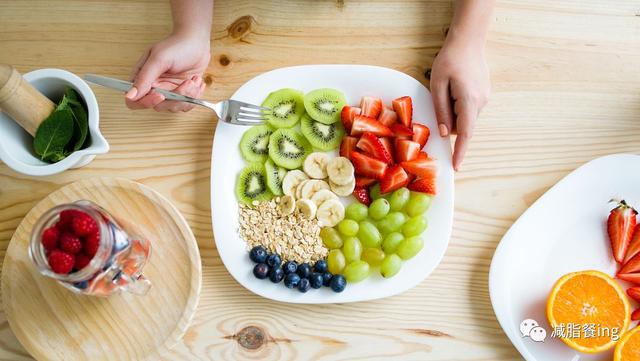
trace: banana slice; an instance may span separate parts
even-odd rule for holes
[[[294,211],[296,206],[294,197],[290,196],[287,195],[280,198],[279,208],[282,215],[284,216],[292,214]]]
[[[330,180],[334,183],[338,185],[344,185],[348,184],[355,179],[354,172],[354,168],[348,158],[342,157],[337,157],[331,160],[330,160],[327,166],[327,173]]]
[[[306,199],[300,199],[296,201],[296,210],[302,214],[309,219],[312,219],[316,217],[317,206],[316,205],[313,201]]]
[[[302,199],[302,190],[306,183],[310,181],[309,179],[305,180],[304,180],[298,184],[294,193],[295,193],[296,200],[297,199]]]
[[[302,187],[301,194],[301,199],[311,199],[315,193],[321,190],[329,190],[330,188],[329,184],[322,180],[313,179],[305,182],[304,186]]]
[[[322,227],[332,227],[339,223],[340,221],[344,219],[345,210],[343,204],[338,200],[332,199],[334,200],[328,200],[324,202],[319,206],[317,211],[316,216]]]
[[[311,200],[318,206],[319,206],[324,202],[328,200],[338,200],[338,196],[330,190],[328,189],[324,189],[317,191],[311,198]]]
[[[285,195],[291,196],[295,196],[296,187],[303,181],[310,179],[303,171],[297,170],[292,170],[287,172],[287,173],[283,179],[282,184],[282,188]]]
[[[331,190],[336,194],[336,195],[345,197],[351,195],[355,188],[355,178],[353,178],[348,184],[344,185],[340,185],[336,184],[330,180],[329,182]]]
[[[325,153],[321,152],[315,152],[308,155],[303,164],[303,169],[306,174],[310,177],[316,179],[323,179],[327,178],[327,172],[326,168],[329,161],[329,155]]]

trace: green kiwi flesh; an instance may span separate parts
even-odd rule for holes
[[[305,114],[301,120],[301,132],[314,148],[321,150],[326,151],[338,148],[345,133],[344,128],[341,122],[337,122],[332,124],[325,124],[314,120],[310,118]]]
[[[322,88],[311,91],[304,96],[304,107],[311,118],[325,124],[332,124],[340,121],[341,112],[343,107],[346,103],[346,100],[343,94],[337,90],[326,88]]]
[[[297,131],[293,129],[278,129],[271,135],[269,143],[269,155],[273,162],[278,165],[287,169],[292,169],[299,168],[303,163],[307,155],[311,153],[312,147],[305,137]]]
[[[304,113],[304,98],[302,92],[294,89],[284,88],[273,92],[269,94],[262,104],[262,106],[270,108],[271,112],[265,113],[266,121],[267,123],[276,128],[288,128],[293,127]]]
[[[239,201],[249,205],[254,201],[268,201],[274,196],[267,187],[267,183],[264,165],[260,163],[251,163],[240,172],[237,179],[236,190],[236,195]]]
[[[269,158],[265,163],[265,169],[267,186],[270,191],[275,195],[283,195],[282,186],[282,182],[287,172],[287,170],[274,164],[274,162]]]
[[[255,162],[264,163],[268,157],[268,150],[269,138],[273,132],[273,129],[266,125],[259,125],[251,128],[244,132],[240,142],[240,149],[242,155],[247,162]]]

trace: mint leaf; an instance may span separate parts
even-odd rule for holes
[[[88,121],[87,112],[82,101],[81,101],[78,93],[73,88],[67,88],[64,98],[66,98],[73,115],[74,122],[72,139],[66,147],[69,153],[83,148],[87,141],[88,129]]]
[[[73,135],[73,129],[74,125],[73,114],[69,105],[67,97],[63,97],[63,99],[53,112],[44,120],[38,128],[34,140],[34,148],[36,153],[43,160],[51,162],[61,160],[59,155],[64,155],[64,149],[71,139]]]

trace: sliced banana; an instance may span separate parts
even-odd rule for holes
[[[297,170],[292,170],[287,172],[287,173],[283,179],[282,186],[284,194],[290,196],[295,196],[295,192],[297,187],[301,182],[310,179],[303,171]]]
[[[342,157],[337,157],[331,160],[330,160],[327,166],[327,173],[330,180],[334,183],[338,185],[344,185],[348,184],[355,179],[354,172],[354,168],[348,158]]]
[[[309,219],[312,219],[316,217],[317,206],[314,202],[308,199],[300,199],[296,201],[296,210],[302,214]]]
[[[323,179],[327,178],[327,165],[330,159],[329,155],[325,153],[321,152],[315,152],[308,155],[303,164],[303,169],[306,174],[310,177],[316,179]]]
[[[332,199],[324,202],[318,207],[317,211],[316,216],[322,227],[332,227],[339,223],[340,221],[344,219],[345,210],[343,204],[338,200]]]
[[[305,182],[305,183],[301,191],[301,199],[311,199],[315,193],[321,190],[329,190],[330,188],[329,184],[322,180],[313,179]]]
[[[355,178],[353,178],[348,184],[342,185],[335,184],[334,182],[330,181],[329,182],[331,190],[336,194],[336,195],[345,197],[351,195],[355,188]]]
[[[328,189],[322,189],[318,191],[311,197],[311,200],[318,206],[319,206],[324,202],[328,200],[337,200],[339,199],[337,195],[335,193]]]
[[[298,184],[297,188],[296,186],[295,195],[296,199],[302,199],[302,190],[306,183],[310,181],[309,179],[305,180],[304,180]]]
[[[279,205],[279,209],[282,215],[284,216],[292,214],[294,211],[296,206],[294,197],[286,195],[288,196],[285,196],[281,197]]]

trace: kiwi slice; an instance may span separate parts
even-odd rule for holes
[[[346,102],[344,95],[339,91],[327,88],[322,88],[311,91],[304,96],[304,105],[309,116],[315,120],[325,124],[332,124],[339,121],[342,109]]]
[[[300,128],[302,133],[314,148],[321,150],[326,151],[338,148],[345,133],[344,128],[341,122],[337,122],[332,124],[325,124],[311,119],[306,114],[302,116]]]
[[[299,168],[303,163],[306,156],[312,152],[312,147],[305,137],[300,134],[299,132],[293,129],[278,129],[271,135],[269,143],[269,155],[273,162],[278,165],[287,169],[292,169]]]
[[[265,163],[265,169],[267,186],[270,191],[275,195],[283,195],[282,186],[282,182],[287,172],[287,170],[274,164],[274,162],[269,158]]]
[[[237,178],[236,191],[236,195],[239,201],[250,205],[254,200],[261,201],[268,201],[274,196],[267,188],[267,183],[264,165],[260,163],[251,163],[241,171]]]
[[[294,89],[285,88],[273,92],[269,94],[262,104],[262,106],[270,108],[272,112],[265,114],[266,122],[276,128],[289,128],[295,125],[304,113],[304,100],[302,92]]]
[[[247,130],[243,135],[240,142],[240,147],[241,153],[246,161],[264,163],[268,156],[268,150],[269,138],[273,132],[273,129],[266,125],[258,125],[260,126],[255,126]]]

